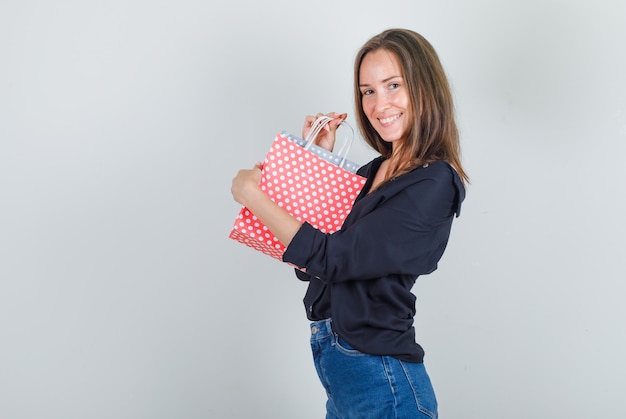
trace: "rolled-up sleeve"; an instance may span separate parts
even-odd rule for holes
[[[390,194],[385,195],[385,190],[373,193],[357,202],[342,229],[332,234],[326,234],[305,222],[293,239],[283,255],[283,260],[305,270],[307,274],[297,276],[305,280],[307,275],[318,277],[325,282],[335,282],[376,278],[389,274],[412,275],[417,276],[433,272],[446,247],[454,214],[458,211],[459,199],[458,185],[450,171],[437,169],[420,175],[417,181],[403,185]]]

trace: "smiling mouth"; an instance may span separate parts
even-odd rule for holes
[[[398,119],[402,114],[397,114],[395,115],[381,119],[379,119],[379,122],[384,125],[387,125]]]

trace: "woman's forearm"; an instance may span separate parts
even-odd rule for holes
[[[269,198],[263,191],[259,189],[255,198],[250,200],[247,207],[276,237],[285,247],[289,246],[291,241],[302,225],[302,223],[292,216],[285,210]]]

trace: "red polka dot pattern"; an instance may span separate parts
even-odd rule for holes
[[[260,187],[271,199],[300,221],[309,223],[325,233],[333,233],[339,229],[352,207],[354,201],[364,186],[366,179],[323,159],[289,139],[285,133],[281,133],[274,140],[264,162]],[[281,261],[286,247],[244,206],[237,217],[229,237]]]

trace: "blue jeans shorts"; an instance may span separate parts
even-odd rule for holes
[[[326,391],[327,396],[326,411],[326,419],[384,419],[388,418],[399,419],[437,419],[437,402],[431,382],[423,364],[402,361],[390,356],[367,355],[356,350],[331,330],[331,318],[311,323],[311,344],[315,366],[320,380]]]

